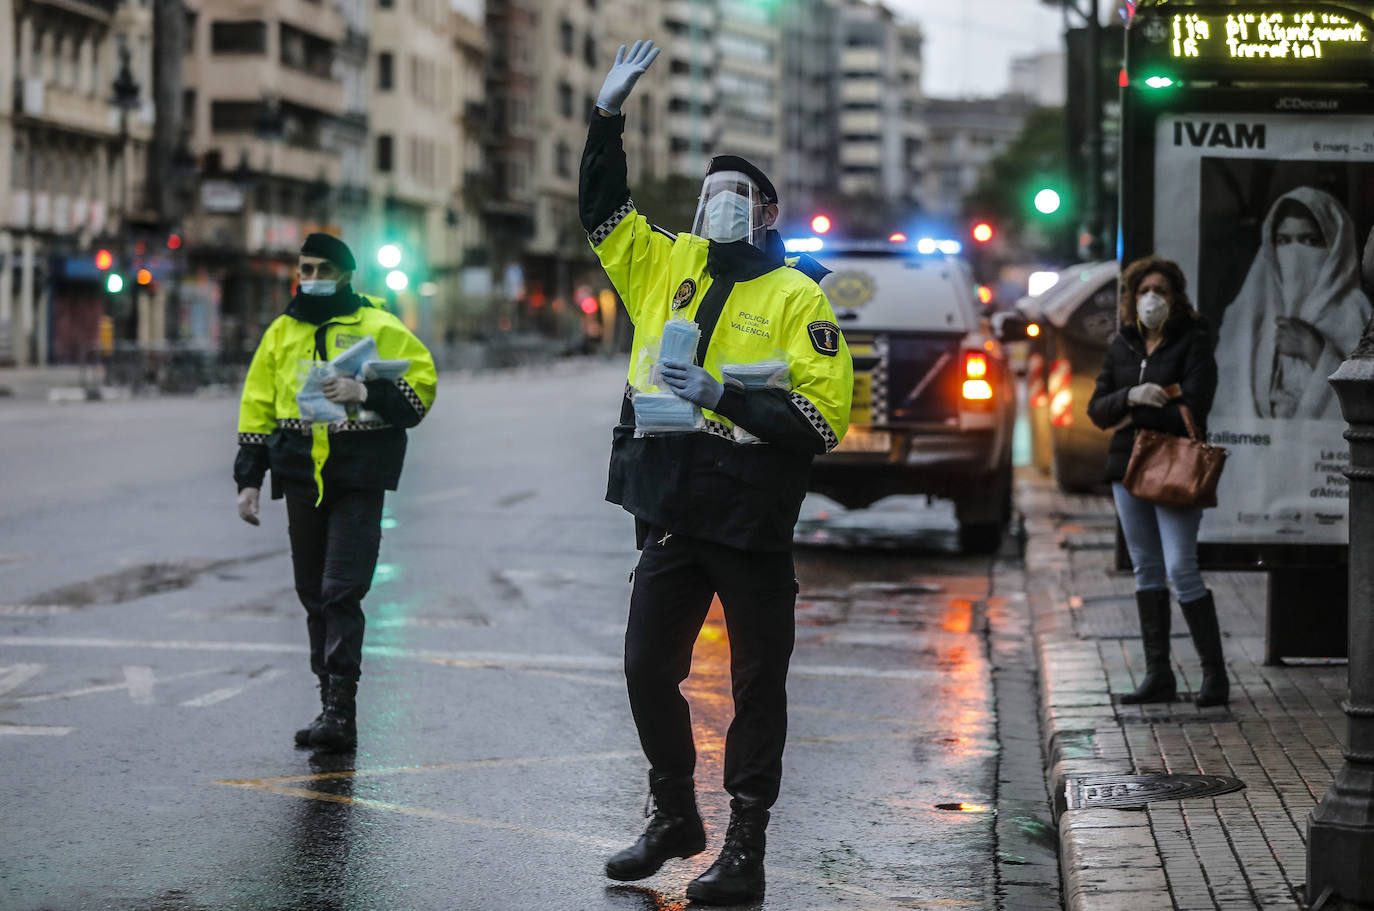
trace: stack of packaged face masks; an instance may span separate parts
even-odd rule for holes
[[[790,390],[790,369],[787,361],[766,361],[751,363],[721,365],[722,380],[728,385],[732,385],[746,389],[762,389],[771,388]],[[743,444],[762,443],[758,437],[741,427],[735,426],[732,433],[735,441]]]
[[[325,380],[336,377],[348,377],[360,380],[385,379],[394,380],[403,377],[410,363],[407,359],[385,360],[379,359],[375,340],[368,335],[327,362],[316,362],[310,368],[297,395],[298,408],[301,419],[315,423],[332,423],[346,421],[350,418],[344,405],[329,401],[324,395],[322,387]],[[359,421],[378,420],[378,415],[366,409],[361,409],[358,416]]]
[[[704,420],[699,407],[671,392],[637,392],[633,397],[637,435],[695,431],[704,427]],[[656,363],[650,373],[650,383],[660,385],[659,365],[670,362],[690,364],[695,361],[696,348],[700,338],[700,328],[696,323],[686,319],[676,318],[665,323]]]

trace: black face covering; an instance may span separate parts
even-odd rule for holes
[[[314,325],[321,325],[333,319],[353,313],[364,304],[352,291],[350,283],[338,287],[332,295],[308,295],[298,292],[289,303],[285,311],[286,315]]]

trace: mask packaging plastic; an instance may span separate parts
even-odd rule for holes
[[[309,367],[297,396],[298,411],[302,420],[314,423],[333,423],[347,420],[348,416],[344,405],[330,401],[324,396],[323,387],[324,380],[341,375],[330,362],[307,362]]]
[[[737,364],[726,364],[721,366],[722,379],[725,384],[747,389],[761,389],[774,388],[786,391],[791,389],[789,363],[784,360]],[[742,427],[734,426],[733,437],[737,443],[752,444],[764,442]]]
[[[375,340],[370,336],[365,336],[359,341],[334,357],[331,362],[338,370],[338,375],[348,377],[359,377],[366,362],[378,360],[378,352]]]
[[[636,421],[636,436],[642,436],[666,433],[698,431],[704,427],[704,420],[699,407],[671,392],[636,393],[632,400]]]
[[[696,350],[701,334],[699,326],[693,321],[681,318],[676,318],[665,322],[657,356],[649,376],[649,383],[654,386],[662,386],[658,366],[665,362],[694,364]]]

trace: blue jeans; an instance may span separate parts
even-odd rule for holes
[[[1188,603],[1204,597],[1208,592],[1198,569],[1197,552],[1197,536],[1202,513],[1202,509],[1183,509],[1154,504],[1134,498],[1120,482],[1113,482],[1112,489],[1115,503],[1134,571],[1137,591],[1166,589],[1171,582],[1179,603]]]

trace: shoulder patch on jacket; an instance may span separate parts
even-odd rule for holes
[[[808,330],[812,345],[818,353],[828,356],[837,356],[839,349],[840,333],[837,325],[827,320],[822,320],[809,323]]]

